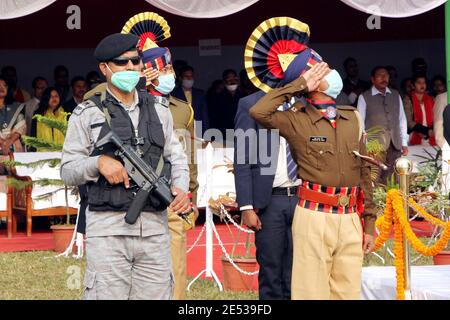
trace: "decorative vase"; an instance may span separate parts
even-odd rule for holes
[[[255,287],[255,278],[257,278],[257,275],[249,276],[251,275],[246,275],[240,272],[230,263],[226,257],[222,257],[222,279],[224,290],[231,291],[237,291],[241,292],[250,291],[257,291],[257,284]],[[233,260],[236,265],[243,270],[247,272],[254,272],[257,270],[258,264],[255,258],[234,258]]]
[[[66,250],[70,243],[71,242],[75,227],[74,225],[55,225],[50,227],[53,232],[53,234],[55,249],[53,250],[58,253],[62,253]],[[75,243],[72,249],[76,250]]]
[[[433,257],[434,263],[434,265],[450,265],[450,251],[442,251],[437,255]]]

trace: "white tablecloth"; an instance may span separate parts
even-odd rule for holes
[[[412,300],[450,300],[450,265],[446,266],[413,266],[411,272],[411,278]],[[396,300],[396,280],[394,267],[365,267],[362,273],[362,300]]]
[[[412,161],[414,165],[413,170],[413,172],[418,172],[418,167],[421,162],[425,161],[425,159],[418,157],[421,156],[429,158],[429,156],[426,152],[426,151],[433,155],[434,157],[436,154],[436,152],[434,148],[430,146],[424,146],[420,145],[418,146],[410,146],[408,147],[409,151],[407,158]]]
[[[212,198],[217,199],[219,195],[223,195],[229,192],[235,192],[234,177],[234,173],[229,173],[226,164],[233,162],[234,152],[234,148],[214,148],[213,167],[217,167],[213,169],[212,182]],[[205,208],[209,199],[207,197],[205,190],[206,189],[207,169],[205,163],[206,149],[199,149],[197,153],[198,165],[198,176],[199,186],[197,204],[198,208]]]
[[[49,186],[43,187],[35,185],[32,192],[33,208],[37,210],[56,207],[65,207],[65,194],[64,187],[58,186]],[[27,176],[31,177],[33,181],[45,178],[58,180],[61,179],[59,166],[55,168],[51,168],[46,164],[41,168],[33,169],[19,166],[15,168],[19,176]],[[14,153],[14,157],[15,161],[23,163],[28,163],[41,160],[61,158],[61,153],[55,152],[38,152],[34,153]],[[71,194],[74,188],[70,188],[69,191],[68,203],[70,208],[79,208],[79,197]],[[44,195],[50,195],[44,199],[39,199]]]
[[[0,193],[0,211],[6,211],[7,207],[7,195],[4,193]]]
[[[6,196],[7,188],[7,177],[5,176],[0,176],[0,211],[5,211],[7,208],[7,202],[6,204],[7,198],[7,194]]]

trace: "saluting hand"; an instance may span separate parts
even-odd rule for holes
[[[158,78],[159,76],[159,72],[157,69],[153,69],[152,67],[148,68],[147,68],[142,71],[142,75],[145,76],[146,80],[146,85],[147,87],[151,85],[152,81]]]
[[[308,91],[311,92],[315,91],[318,89],[322,79],[330,72],[330,69],[327,63],[323,62],[315,64],[311,69],[310,69],[303,74],[302,76],[305,80],[308,88]]]
[[[98,169],[101,175],[103,175],[111,185],[116,185],[124,182],[126,188],[129,188],[130,184],[128,174],[122,163],[110,157],[105,155],[101,155],[98,160]]]

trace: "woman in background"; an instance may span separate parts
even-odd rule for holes
[[[6,80],[0,77],[0,153],[7,156],[10,151],[17,152],[21,152],[23,150],[20,138],[26,132],[26,125],[24,116],[22,112],[23,108],[23,105],[14,102],[12,92],[8,86]]]
[[[411,133],[409,145],[417,145],[428,144],[432,146],[436,145],[433,122],[434,124],[434,113],[433,115],[434,100],[431,96],[427,94],[427,82],[425,76],[420,75],[413,78],[413,84],[414,88],[410,95],[404,98],[404,106],[408,124],[408,132]]]
[[[34,114],[35,115],[40,115],[56,120],[63,121],[67,121],[67,115],[64,110],[60,103],[60,96],[57,90],[53,87],[48,87],[44,92],[38,108]],[[57,129],[51,128],[43,123],[39,122],[35,119],[33,119],[31,131],[31,136],[35,137],[44,141],[59,145],[63,145],[65,137],[63,133]],[[50,151],[45,148],[39,148],[35,151],[41,152]]]

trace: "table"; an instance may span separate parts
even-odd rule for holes
[[[66,207],[64,186],[44,186],[34,185],[32,191],[33,209],[37,210],[58,207]],[[60,180],[60,165],[52,169],[47,163],[41,167],[33,169],[17,165],[16,170],[18,176],[27,176],[31,177],[33,181],[46,178],[49,179]],[[27,153],[14,153],[14,160],[21,163],[29,163],[41,160],[60,159],[62,155],[61,152],[29,152]],[[69,188],[68,197],[68,205],[72,208],[79,208],[79,198],[77,194],[73,192],[74,188]]]

